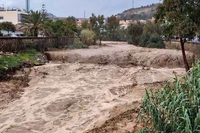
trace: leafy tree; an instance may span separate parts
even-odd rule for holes
[[[118,27],[116,31],[116,40],[119,41],[127,41],[127,29],[123,27]]]
[[[76,32],[77,33],[78,32],[77,25],[76,26],[76,21],[75,17],[71,16],[72,17],[68,17],[64,23],[65,27],[65,30],[64,31],[67,36],[74,36]]]
[[[91,30],[95,30],[97,26],[97,18],[93,12],[92,15],[89,19],[90,21],[89,29]]]
[[[160,23],[156,23],[151,21],[146,21],[148,22],[144,25],[143,32],[154,34],[158,36],[162,36],[163,34],[163,29]]]
[[[89,28],[89,24],[87,20],[83,21],[83,23],[81,25],[82,29],[88,29]]]
[[[96,38],[100,40],[100,44],[101,46],[101,41],[103,37],[105,29],[104,15],[98,15],[98,17],[95,16],[95,14],[91,14],[93,15],[90,17],[90,29],[94,31],[96,35]]]
[[[76,18],[74,16],[71,16],[67,17],[66,21],[70,22],[74,24],[76,24]]]
[[[127,31],[128,37],[128,42],[135,45],[139,45],[139,43],[140,43],[143,32],[143,24],[142,24],[139,22],[135,23],[131,23],[128,27]]]
[[[74,35],[77,31],[77,29],[76,24],[69,20],[56,20],[55,22],[50,20],[46,20],[48,21],[45,21],[45,25],[51,28],[55,35],[58,36],[74,36]]]
[[[116,16],[112,15],[112,16],[107,18],[107,22],[106,29],[108,33],[108,35],[111,39],[115,39],[116,37],[116,31],[119,26],[119,21]]]
[[[200,1],[198,0],[164,0],[163,3],[158,6],[157,11],[155,15],[156,22],[160,22],[163,24],[164,28],[164,34],[168,37],[170,37],[174,35],[177,36],[179,36],[180,40],[181,47],[183,56],[183,59],[185,66],[187,72],[189,70],[189,66],[186,58],[184,45],[186,41],[186,38],[190,38],[195,36],[198,31],[200,26],[200,14],[199,16],[200,8]]]
[[[45,34],[46,35],[52,35],[53,33],[51,32],[51,28],[44,24],[44,23],[47,19],[46,14],[41,13],[43,12],[37,11],[33,11],[31,10],[27,15],[23,15],[22,24],[21,28],[25,31],[25,33],[30,35],[32,36],[36,36],[36,37],[41,33]]]
[[[10,22],[3,22],[1,23],[0,24],[0,29],[4,30],[8,32],[8,36],[9,34],[10,31],[15,32],[16,28],[15,28],[14,24],[13,24]]]
[[[144,25],[143,30],[143,32],[139,46],[145,47],[156,48],[164,48],[164,44],[163,40],[161,36],[163,35],[163,31],[162,27],[159,23],[155,23],[151,21],[149,21]]]

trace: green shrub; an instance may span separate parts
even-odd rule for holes
[[[81,42],[79,43],[75,43],[71,45],[70,45],[66,48],[71,49],[83,49],[88,48],[88,45],[84,44]]]
[[[157,35],[152,34],[144,32],[142,36],[142,38],[140,42],[139,46],[143,47],[156,48],[164,48],[164,43],[162,37],[161,37]]]
[[[150,44],[147,46],[150,48],[164,48],[164,43],[162,38],[158,36],[151,36],[150,39]]]
[[[150,43],[150,41],[151,35],[148,33],[144,32],[142,35],[141,40],[139,46],[143,47],[147,47]]]
[[[95,37],[95,33],[93,31],[86,29],[85,29],[81,31],[81,39],[84,44],[91,45],[94,43]]]
[[[140,112],[139,117],[141,121],[146,123],[146,125],[144,129],[137,132],[140,133],[195,133],[199,133],[200,131],[200,62],[198,62],[193,68],[191,72],[187,75],[180,79],[176,78],[175,79],[173,83],[169,83],[161,90],[155,92],[151,91],[146,91],[146,96],[142,104]]]
[[[143,32],[143,25],[139,22],[135,23],[131,23],[128,27],[127,29],[128,39],[128,43],[130,44],[139,45],[139,43],[140,43]]]
[[[36,51],[37,50],[28,50],[24,51],[20,53],[12,55],[4,55],[0,57],[0,79],[6,78],[7,74],[11,71],[13,71],[20,68],[23,64],[36,65],[41,65],[46,63],[41,60],[37,60],[37,56],[40,55],[41,55],[41,53]]]

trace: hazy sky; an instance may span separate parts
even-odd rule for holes
[[[86,13],[86,17],[92,16],[90,15],[93,13],[97,14],[95,15],[103,14],[106,16],[115,15],[119,13],[132,7],[132,0],[30,0],[31,5],[31,9],[36,10],[40,10],[42,6],[42,4],[45,4],[46,6],[47,11],[54,14],[55,15],[61,17],[73,16],[78,17],[84,17],[84,9]],[[0,0],[0,4],[5,6],[6,7],[17,7],[21,9],[25,9],[25,0]],[[147,5],[153,3],[157,3],[160,1],[158,0],[135,0],[135,7],[138,7],[142,5]]]

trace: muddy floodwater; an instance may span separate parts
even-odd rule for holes
[[[142,99],[144,95],[145,89],[152,88],[161,88],[168,81],[173,80],[175,72],[179,77],[185,74],[184,68],[157,68],[142,66],[121,66],[114,64],[82,63],[70,62],[58,63],[52,62],[42,66],[38,66],[31,69],[29,87],[24,88],[24,92],[20,99],[14,101],[8,104],[4,108],[0,110],[0,132],[3,133],[79,133],[88,132],[93,133],[98,132],[119,133],[124,132],[127,130],[131,131],[135,123],[135,118],[134,116],[140,105]],[[114,118],[114,121],[106,124],[104,123]]]

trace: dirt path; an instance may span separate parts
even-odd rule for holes
[[[134,120],[127,119],[139,106],[144,93],[145,89],[150,87],[159,88],[174,77],[173,73],[177,72],[177,76],[181,76],[185,74],[184,68],[175,68],[171,69],[167,68],[160,68],[160,69],[144,67],[120,67],[114,64],[105,65],[95,64],[65,63],[50,63],[43,66],[33,68],[30,75],[31,80],[29,83],[29,87],[25,88],[25,91],[21,98],[7,105],[4,109],[0,110],[0,132],[5,133],[81,133],[89,131],[91,133],[99,133],[104,132],[109,133],[118,133],[125,132],[125,130],[132,130],[133,128]],[[113,122],[105,123],[108,120],[113,119]]]

